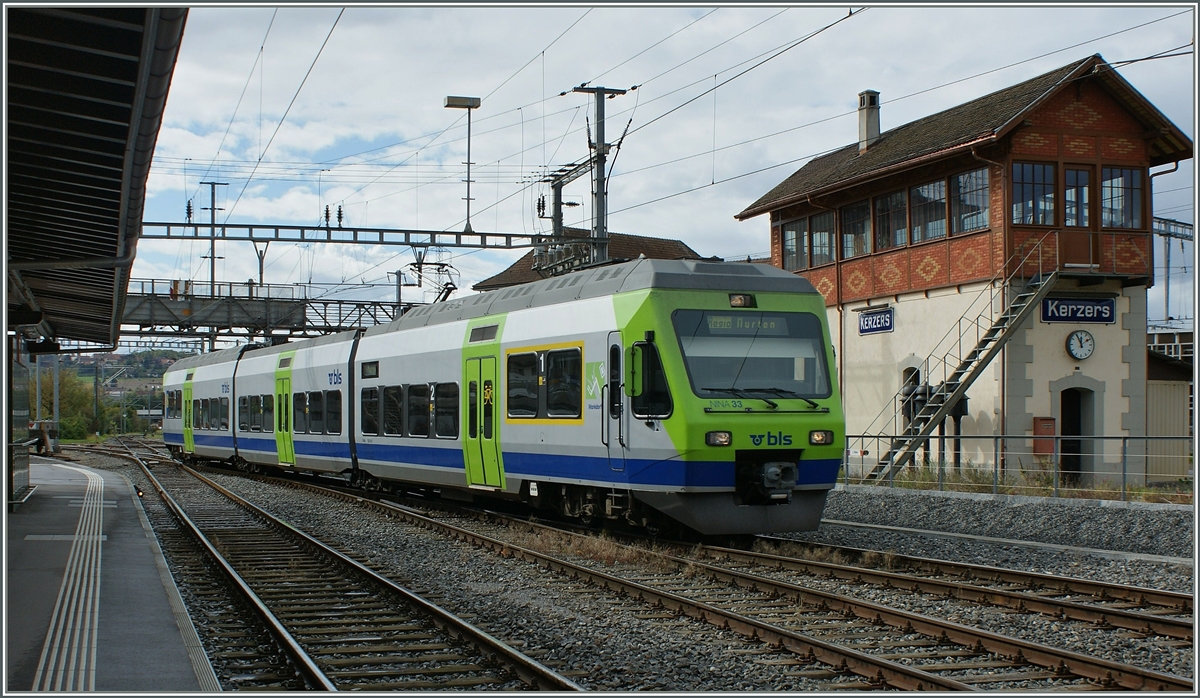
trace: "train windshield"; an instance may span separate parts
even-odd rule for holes
[[[821,321],[812,313],[752,311],[677,310],[673,314],[673,324],[678,337],[693,390],[699,397],[714,398],[742,397],[763,398],[827,398],[832,394]]]

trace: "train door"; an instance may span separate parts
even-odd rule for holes
[[[499,459],[498,406],[498,384],[496,378],[496,360],[494,356],[466,359],[465,373],[467,386],[466,395],[466,424],[465,451],[467,485],[494,488],[503,488],[503,474]]]
[[[184,453],[194,453],[195,449],[194,442],[194,411],[192,401],[193,392],[191,379],[194,374],[188,373],[183,387],[182,408],[183,423]]]
[[[602,390],[604,409],[602,439],[607,446],[610,469],[617,471],[624,471],[626,452],[628,448],[625,424],[626,409],[622,384],[622,361],[623,353],[620,332],[609,332],[606,382]]]
[[[279,465],[294,465],[295,461],[291,417],[292,406],[291,383],[290,377],[293,358],[293,352],[281,355],[275,375],[275,436]]]

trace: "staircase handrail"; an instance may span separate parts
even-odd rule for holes
[[[941,369],[942,383],[963,360],[962,340],[969,330],[975,329],[975,341],[968,350],[977,344],[982,333],[988,331],[995,321],[996,295],[1004,293],[1014,279],[1023,273],[1026,264],[1034,253],[1038,253],[1038,274],[1042,274],[1041,255],[1047,239],[1061,231],[1055,230],[1045,232],[1024,254],[1019,249],[1006,259],[1000,270],[989,279],[961,317],[956,320],[921,363],[920,370],[923,383],[933,385],[930,377],[936,369]],[[891,433],[900,433],[904,429],[894,421],[903,413],[903,384],[862,433],[884,432],[887,424],[879,423],[885,416],[892,421]],[[987,295],[987,309],[979,311],[970,318],[973,309]],[[1054,270],[1058,269],[1058,247],[1054,247]],[[1013,272],[1008,273],[1009,265],[1020,257]],[[1001,303],[999,312],[1003,313],[1007,304]],[[951,337],[955,338],[947,346],[943,347]]]

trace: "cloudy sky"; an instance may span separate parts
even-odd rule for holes
[[[1196,95],[1193,6],[1141,4],[1127,7],[871,7],[852,16],[847,6],[667,7],[193,7],[190,11],[152,168],[145,221],[183,221],[189,198],[199,219],[208,220],[209,180],[229,183],[217,190],[218,222],[314,225],[341,205],[346,225],[460,231],[465,223],[466,112],[443,107],[447,94],[483,98],[472,118],[472,226],[476,231],[528,233],[550,229],[536,213],[545,173],[587,157],[594,105],[571,87],[583,84],[630,90],[606,102],[607,141],[615,143],[629,130],[611,161],[609,230],[680,239],[701,254],[735,258],[769,252],[766,217],[737,222],[732,217],[814,156],[857,140],[857,92],[879,90],[883,131],[1100,52],[1122,75],[1193,139]],[[326,284],[318,292],[345,298],[393,298],[389,273],[414,261],[407,248],[277,243],[266,254],[265,282]],[[142,240],[134,270],[135,278],[208,280],[207,243]],[[525,251],[448,249],[430,254],[455,268],[460,290],[505,268]],[[1193,222],[1195,162],[1186,161],[1178,172],[1154,178],[1156,215]],[[218,244],[217,281],[244,281],[258,276],[255,252],[247,242]],[[1193,247],[1172,250],[1171,315],[1191,317]],[[590,181],[583,176],[565,189],[567,224],[591,227]],[[1165,314],[1160,283],[1149,298],[1151,321]],[[1138,60],[1181,51],[1185,56]]]

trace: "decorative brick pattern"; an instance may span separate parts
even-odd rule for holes
[[[950,281],[955,284],[990,278],[992,274],[991,257],[993,236],[989,233],[981,233],[962,238],[951,238],[949,243]]]
[[[908,270],[909,266],[909,250],[901,249],[896,251],[879,255],[873,258],[874,295],[888,295],[900,293],[908,290],[910,283]]]
[[[1142,160],[1146,159],[1145,144],[1132,138],[1118,137],[1101,137],[1101,144],[1102,157],[1106,159],[1129,160]]]
[[[839,303],[836,280],[836,266],[828,266],[818,269],[805,272],[801,275],[808,279],[820,293],[824,296],[826,305],[831,306]]]
[[[1013,230],[1014,256],[1010,267],[1005,273],[1011,273],[1015,271],[1018,263],[1024,260],[1020,275],[1027,277],[1055,270],[1058,262],[1057,251],[1059,243],[1057,232],[1019,230]],[[1038,251],[1039,240],[1042,245]]]
[[[1063,147],[1066,155],[1089,159],[1094,159],[1096,151],[1096,141],[1095,137],[1088,137],[1067,135],[1063,137]]]
[[[771,248],[771,264],[776,267],[783,268],[783,259],[781,243],[781,228],[773,226],[771,232],[770,240]]]
[[[871,258],[863,258],[842,264],[842,286],[841,293],[844,301],[868,298],[872,296],[873,287],[871,275]]]
[[[920,247],[913,251],[912,260],[912,267],[913,287],[918,288],[932,288],[949,284],[947,257],[948,244],[944,242],[939,244]]]
[[[1029,155],[1051,157],[1057,157],[1059,153],[1058,142],[1058,136],[1054,134],[1045,134],[1034,131],[1026,131],[1016,135],[1013,140],[1013,154],[1018,155]]]

